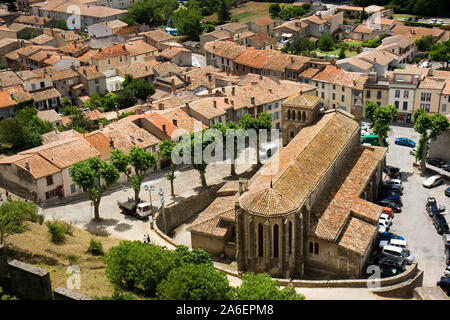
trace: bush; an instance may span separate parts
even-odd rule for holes
[[[87,250],[87,253],[89,253],[95,256],[103,256],[104,254],[104,252],[102,244],[100,241],[95,241],[94,239],[90,239],[90,244]]]
[[[181,259],[182,262],[187,263],[194,264],[199,265],[197,264],[202,264],[210,266],[213,266],[213,262],[211,256],[205,251],[201,249],[194,249],[191,251],[189,251],[188,247],[184,246],[185,245],[181,245],[176,248],[175,253],[177,257]]]
[[[110,281],[121,288],[140,290],[144,291],[146,295],[154,296],[157,286],[169,273],[173,269],[179,265],[175,259],[173,252],[152,244],[148,244],[137,241],[122,241],[119,246],[114,247],[109,250],[105,256],[105,260],[107,265],[106,274]]]
[[[333,39],[330,35],[326,34],[323,34],[319,39],[317,45],[318,43],[318,48],[323,51],[331,51],[333,48],[335,44]]]
[[[71,255],[67,258],[69,258],[69,262],[72,264],[74,264],[78,262],[79,260],[79,256],[75,255]]]
[[[44,215],[40,214],[38,214],[37,217],[37,222],[41,225],[43,224],[45,219]]]
[[[156,298],[164,300],[227,300],[232,298],[232,290],[224,273],[218,271],[212,266],[202,264],[198,265],[189,264],[185,264],[180,267],[175,269],[170,272],[166,279],[159,284],[156,291]]]
[[[48,232],[51,238],[51,241],[55,243],[60,243],[64,241],[65,239],[66,228],[65,224],[62,223],[57,221],[48,221],[47,220],[46,225],[48,229]]]
[[[280,289],[277,281],[272,279],[268,274],[260,273],[262,274],[247,273],[243,275],[243,280],[241,286],[236,289],[236,296],[237,300],[303,300],[304,296],[300,294],[296,293],[295,289],[291,287],[287,287]]]
[[[4,301],[7,300],[11,300],[11,297],[8,295],[4,294],[3,290],[0,286],[0,300]]]

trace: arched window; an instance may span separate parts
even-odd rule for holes
[[[315,243],[314,249],[314,253],[318,255],[319,253],[319,244],[317,243]]]
[[[261,223],[258,226],[258,255],[261,257],[263,257],[263,227]]]
[[[290,133],[290,138],[294,138],[294,133],[292,130]]]
[[[277,224],[275,224],[273,228],[273,255],[274,257],[278,257],[279,255],[279,228]]]
[[[303,121],[306,121],[306,114],[307,113],[303,112],[303,118],[302,116]]]
[[[298,111],[298,119],[300,122],[302,118],[301,117],[301,111]]]
[[[289,121],[291,118],[291,113],[289,109],[287,112],[287,117]]]
[[[292,120],[295,120],[296,116],[295,115],[295,111],[292,111]]]
[[[288,226],[288,234],[289,238],[288,239],[289,250],[289,254],[292,254],[292,223],[293,222],[289,221]]]
[[[313,251],[313,242],[310,242],[309,245],[309,251],[312,255]]]

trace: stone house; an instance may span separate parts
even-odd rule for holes
[[[92,65],[96,67],[100,72],[105,72],[116,68],[126,64],[130,64],[130,53],[126,49],[125,44],[119,44],[104,48],[100,48],[98,53],[95,54],[91,57],[92,61]]]
[[[248,29],[256,34],[262,33],[266,33],[267,35],[271,37],[273,33],[273,29],[275,28],[276,24],[274,20],[269,17],[261,17],[248,22],[247,21]]]

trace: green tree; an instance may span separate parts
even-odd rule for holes
[[[68,30],[67,24],[66,20],[62,19],[58,20],[56,20],[55,23],[55,28],[57,28],[63,30]]]
[[[175,197],[174,188],[175,173],[176,165],[173,163],[172,158],[172,152],[175,146],[176,146],[176,142],[174,142],[170,140],[165,140],[160,143],[158,151],[159,154],[162,159],[165,159],[170,161],[170,173],[166,174],[166,178],[170,183],[171,191],[171,195]]]
[[[338,57],[339,59],[343,59],[347,57],[346,56],[345,52],[346,48],[344,44],[342,45],[341,45]]]
[[[291,287],[287,287],[280,289],[277,281],[272,279],[268,274],[263,273],[257,274],[251,273],[247,273],[243,275],[241,286],[236,289],[236,296],[237,300],[304,300],[304,296],[302,294],[296,293],[295,289]]]
[[[221,24],[225,23],[231,19],[230,7],[228,1],[229,0],[219,0],[218,11],[218,19],[220,24]]]
[[[78,114],[82,111],[75,106],[73,105],[67,105],[62,108],[62,115],[65,116],[70,116]]]
[[[416,43],[419,51],[424,52],[429,52],[432,46],[435,42],[433,36],[431,35],[425,35],[427,36],[423,36],[416,40]]]
[[[335,44],[333,38],[328,34],[324,34],[319,38],[318,43],[318,48],[323,51],[331,51],[333,48]]]
[[[88,118],[84,112],[81,111],[69,117],[71,121],[65,126],[69,129],[73,129],[80,133],[84,133],[92,131],[95,129],[95,125],[93,121]]]
[[[155,91],[151,82],[146,81],[141,79],[134,79],[132,75],[128,74],[126,74],[123,82],[122,85],[123,88],[128,89],[133,91],[135,97],[139,99],[146,100],[148,96],[153,94]],[[115,100],[114,101],[116,105],[117,103],[117,99],[115,96]]]
[[[364,114],[365,118],[371,122],[370,126],[373,130],[374,134],[378,135],[379,143],[380,146],[387,146],[386,140],[388,132],[390,129],[390,124],[393,120],[397,118],[398,114],[398,109],[393,105],[379,106],[373,102],[368,101],[365,107]]]
[[[103,112],[113,111],[117,108],[118,104],[117,94],[110,92],[103,97],[102,102],[102,106]]]
[[[301,53],[306,53],[308,54],[316,48],[314,41],[312,41],[307,37],[302,37],[304,38],[300,38],[296,43],[294,47],[294,50],[298,53],[303,54]]]
[[[72,181],[86,192],[92,202],[94,208],[95,220],[100,221],[99,207],[102,196],[107,189],[118,181],[119,173],[117,169],[110,163],[103,161],[96,157],[95,158],[91,158],[85,161],[79,161],[72,165],[69,171]]]
[[[3,202],[0,208],[0,244],[3,244],[5,237],[9,235],[16,233],[20,233],[26,230],[26,225],[23,223],[27,221],[36,222],[38,219],[38,209],[36,205],[32,202],[27,202],[20,200],[15,200],[11,201]]]
[[[256,130],[257,142],[256,150],[257,156],[257,163],[259,164],[261,163],[260,158],[259,148],[260,142],[260,130],[267,130],[269,133],[272,128],[272,118],[268,113],[264,112],[257,117],[252,117],[251,115],[247,114],[241,117],[240,122],[240,126],[245,130],[253,129]]]
[[[173,16],[173,20],[178,32],[178,34],[186,36],[190,40],[198,41],[200,35],[203,31],[202,22],[202,16],[200,12],[197,8],[181,8],[175,11]]]
[[[217,271],[214,267],[203,264],[196,265],[190,264],[184,264],[169,273],[166,279],[159,284],[156,291],[156,298],[163,300],[229,300],[232,296],[232,290],[224,273]]]
[[[435,114],[429,115],[426,111],[422,109],[417,109],[413,114],[414,130],[419,133],[421,137],[417,146],[415,157],[421,161],[421,168],[422,174],[426,174],[426,165],[425,161],[428,150],[428,146],[427,142],[431,139],[432,140],[436,140],[437,136],[444,132],[448,129],[450,125],[449,121],[446,117],[441,114]]]
[[[444,42],[438,42],[434,44],[431,48],[430,53],[430,57],[432,61],[440,62],[445,68],[448,68],[450,59],[450,40],[448,40]]]
[[[137,98],[135,94],[134,90],[133,90],[129,88],[124,88],[117,92],[117,102],[119,109],[123,109],[128,108],[134,106],[137,102]]]
[[[190,251],[188,247],[183,245],[179,245],[174,252],[176,254],[176,258],[181,260],[182,261],[180,262],[193,264],[197,265],[202,264],[213,267],[213,262],[210,254],[201,249],[194,249]]]
[[[179,266],[180,261],[177,261],[173,252],[152,244],[143,243],[139,241],[122,241],[119,246],[112,247],[105,255],[105,259],[107,267],[105,272],[111,283],[121,288],[138,291],[142,290],[146,295],[153,296],[155,293],[157,285],[164,279],[165,279],[171,270]]]
[[[278,16],[281,10],[280,4],[278,2],[276,3],[272,3],[269,7],[269,13],[273,16]]]
[[[130,154],[126,155],[119,149],[112,150],[110,158],[110,162],[115,169],[119,172],[123,172],[131,183],[135,194],[135,201],[139,201],[139,195],[141,187],[141,184],[147,172],[156,165],[156,156],[150,152],[148,152],[141,148],[136,146],[132,146],[129,153]]]

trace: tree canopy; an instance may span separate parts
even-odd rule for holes
[[[72,165],[69,171],[70,176],[73,182],[87,192],[94,208],[95,220],[100,220],[99,209],[99,204],[104,193],[107,189],[118,181],[119,173],[115,167],[110,163],[100,160],[97,156],[84,161],[79,161]]]
[[[335,44],[333,38],[328,34],[323,34],[319,39],[317,45],[318,43],[318,48],[323,51],[331,51],[333,48]]]
[[[141,185],[146,173],[153,167],[156,165],[156,156],[150,152],[145,151],[144,149],[136,146],[132,146],[129,153],[127,156],[120,149],[116,149],[111,152],[110,162],[114,168],[120,172],[124,173],[132,184],[132,187],[135,193],[135,201],[139,201],[139,196]]]
[[[426,156],[428,152],[428,143],[429,139],[435,140],[440,134],[449,128],[450,124],[448,118],[441,114],[428,114],[424,109],[417,109],[413,114],[414,130],[419,133],[421,137],[417,146],[415,155],[416,159],[421,159],[421,169],[422,173],[426,173],[426,166],[425,162]]]
[[[159,156],[163,159],[169,160],[170,162],[171,173],[166,174],[166,179],[170,181],[171,189],[171,196],[175,196],[174,190],[175,170],[176,167],[172,160],[172,152],[175,147],[177,143],[171,140],[163,140],[160,144],[158,150]]]
[[[286,287],[281,290],[278,283],[276,280],[271,279],[270,275],[263,273],[258,274],[250,273],[245,273],[242,278],[242,285],[236,289],[236,299],[239,300],[303,300],[304,296],[296,292],[294,288],[290,287]]]
[[[442,63],[444,67],[448,68],[450,59],[450,40],[448,40],[444,42],[437,42],[433,44],[430,50],[430,57],[432,61],[434,61]]]
[[[390,130],[390,124],[393,120],[397,118],[398,114],[398,109],[393,105],[379,106],[375,103],[371,101],[368,101],[364,109],[364,117],[371,122],[370,126],[373,130],[374,134],[378,135],[379,142],[380,146],[387,146],[386,138],[389,130]]]
[[[19,110],[15,117],[7,118],[0,121],[0,142],[5,149],[9,149],[14,152],[18,152],[24,150],[39,146],[42,142],[41,134],[54,130],[50,122],[42,120],[37,116],[37,111],[35,107],[31,105],[32,106],[25,106],[23,109]]]
[[[190,7],[186,8],[181,8],[174,12],[173,20],[178,32],[178,34],[186,36],[190,40],[194,40],[194,41],[198,40],[203,31],[203,28],[201,23],[202,19],[202,16],[199,9],[196,7]]]
[[[168,275],[157,287],[156,295],[158,299],[167,300],[229,300],[232,296],[232,290],[225,274],[216,270],[213,266],[209,266],[204,264],[195,265],[187,263],[171,271]]]
[[[164,25],[172,14],[174,10],[178,9],[178,0],[139,0],[134,3],[128,8],[128,13],[131,18],[138,23],[156,26]]]
[[[219,0],[218,10],[217,8],[217,10],[219,23],[225,23],[231,20],[230,5],[229,1],[227,0]]]

